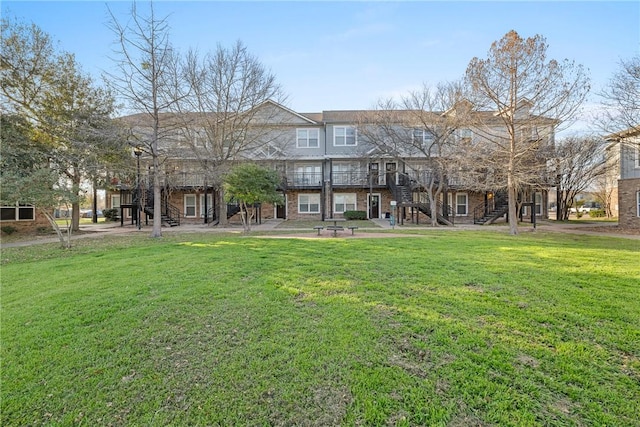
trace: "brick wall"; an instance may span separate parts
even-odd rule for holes
[[[637,196],[637,192],[640,191],[640,178],[636,178],[632,179],[622,179],[618,181],[618,189],[619,225],[623,227],[634,228],[640,228],[640,218],[638,215]]]
[[[35,209],[35,219],[32,221],[0,221],[0,227],[9,226],[14,227],[18,233],[31,233],[35,232],[39,228],[44,228],[48,230],[54,230],[44,214],[38,209]]]

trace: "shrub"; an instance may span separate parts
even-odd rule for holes
[[[605,217],[606,215],[605,210],[603,209],[597,209],[593,210],[590,210],[589,212],[589,216],[594,218],[601,217]]]
[[[0,228],[2,232],[8,235],[10,235],[19,230],[15,227],[10,225],[6,225],[1,227]]]
[[[112,208],[110,209],[104,209],[102,212],[106,220],[115,221],[119,220],[118,213],[119,213],[117,208]]]
[[[345,219],[350,220],[366,220],[367,216],[366,211],[345,211],[344,214]]]

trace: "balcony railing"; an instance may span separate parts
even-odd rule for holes
[[[297,172],[295,173],[289,173],[286,177],[288,187],[318,187],[322,186],[323,176],[321,172]]]
[[[375,186],[380,186],[385,185],[385,176],[376,173],[371,175],[364,171],[334,171],[332,174],[332,184],[336,186],[357,186],[366,187],[370,185]]]
[[[161,181],[161,185],[165,186],[174,187],[204,187],[205,183],[206,183],[205,174],[201,173],[183,172],[174,173],[166,174]]]

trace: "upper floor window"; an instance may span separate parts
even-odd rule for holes
[[[356,146],[356,128],[348,126],[335,126],[334,129],[334,146]]]
[[[412,133],[413,141],[416,143],[429,145],[430,144],[435,140],[433,133],[427,130],[423,129],[413,129],[413,135]]]
[[[0,220],[5,221],[31,221],[35,220],[35,207],[28,205],[17,205],[15,206],[4,206],[0,207]]]
[[[465,128],[463,128],[458,130],[458,136],[460,141],[463,142],[469,143],[472,141],[473,133],[471,129]]]
[[[635,166],[636,168],[640,168],[640,144],[639,142],[636,146],[635,161]]]
[[[297,148],[319,148],[319,129],[297,129]]]

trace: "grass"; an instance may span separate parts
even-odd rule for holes
[[[638,240],[535,233],[514,237],[493,233],[431,231],[423,237],[372,239],[274,239],[233,235],[172,234],[155,241],[139,235],[77,241],[72,251],[60,251],[50,244],[2,250],[2,425],[450,425],[577,425],[640,426],[640,248]]]

